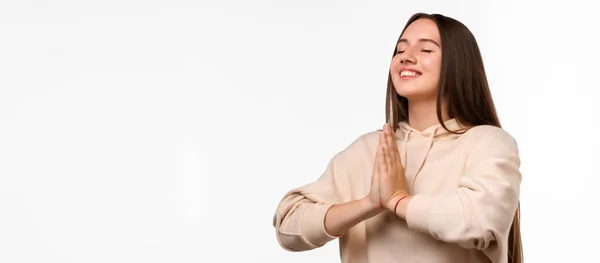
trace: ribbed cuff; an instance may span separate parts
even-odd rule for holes
[[[429,227],[430,217],[430,211],[434,200],[433,197],[428,196],[424,195],[414,195],[408,204],[406,217],[406,221],[409,228],[414,229],[426,233],[430,233]]]
[[[320,246],[338,237],[337,236],[333,236],[327,233],[325,229],[325,223],[324,221],[327,211],[331,208],[332,204],[320,204],[316,205],[310,206],[304,211],[302,228],[303,234],[306,238],[308,242],[315,246]]]

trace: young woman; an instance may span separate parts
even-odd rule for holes
[[[419,13],[411,17],[403,30],[395,48],[389,71],[386,101],[386,123],[382,129],[364,134],[332,158],[325,172],[316,181],[288,192],[279,204],[273,221],[280,246],[291,251],[303,251],[320,247],[335,238],[339,238],[341,262],[495,262],[522,262],[519,222],[520,161],[516,140],[501,128],[487,82],[482,59],[474,36],[463,24],[451,18],[437,14],[432,15]]]

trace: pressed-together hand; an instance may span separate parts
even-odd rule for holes
[[[390,125],[386,123],[383,128],[379,133],[379,138],[371,182],[370,191],[368,195],[365,199],[371,208],[377,213],[387,208],[388,209],[395,212],[398,201],[402,199],[409,199],[410,197],[408,192],[404,169],[401,163],[398,149],[395,137]]]
[[[380,132],[379,143],[377,151],[377,164],[379,172],[379,191],[382,204],[388,209],[395,211],[397,202],[403,198],[410,196],[407,189],[407,185],[404,167],[402,166],[395,135],[390,125],[386,123],[383,128],[383,132]]]
[[[369,192],[367,195],[360,199],[340,204],[334,204],[326,213],[324,222],[325,231],[331,235],[337,236],[341,235],[360,222],[379,214],[387,209],[394,212],[399,218],[405,218],[406,211],[408,206],[406,200],[411,198],[408,194],[404,172],[404,168],[401,164],[400,157],[395,137],[390,126],[386,124],[383,131],[379,132],[379,140],[377,148]]]
[[[384,158],[377,150],[374,165],[372,175],[370,191],[368,195],[368,201],[371,207],[375,209],[376,211],[380,212],[384,210],[383,202],[381,202],[380,187],[380,180],[379,163],[379,159]],[[382,145],[378,144],[378,149]]]

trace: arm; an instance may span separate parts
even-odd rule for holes
[[[325,217],[325,228],[327,232],[335,236],[340,236],[351,228],[357,224],[378,214],[384,209],[378,208],[372,205],[367,198],[363,198],[353,201],[352,201],[338,205],[334,205],[330,208]]]
[[[279,244],[286,250],[295,251],[302,251],[309,250],[319,247],[340,236],[350,228],[375,213],[377,209],[371,209],[368,202],[365,198],[354,201],[350,200],[351,180],[362,177],[356,173],[364,169],[360,166],[364,160],[359,160],[363,150],[360,140],[357,140],[346,149],[334,156],[319,179],[309,184],[292,190],[285,195],[278,207],[274,219],[274,224]]]
[[[406,220],[409,227],[430,234],[437,239],[458,244],[466,248],[486,249],[491,242],[500,238],[508,233],[518,204],[519,194],[519,189],[522,178],[519,171],[520,161],[516,142],[509,134],[502,130],[495,130],[482,138],[471,154],[466,170],[466,174],[460,179],[458,188],[455,192],[441,194],[437,196],[420,195],[418,194],[400,202],[398,209],[398,215]]]

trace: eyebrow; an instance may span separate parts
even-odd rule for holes
[[[420,39],[418,39],[418,42],[429,42],[434,44],[439,47],[441,46],[435,41],[431,39],[423,38]],[[401,39],[398,41],[398,45],[400,43],[408,43],[408,40],[406,39]]]

